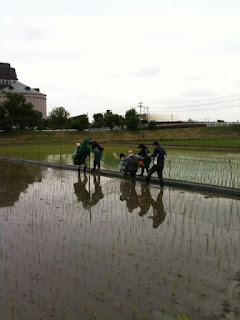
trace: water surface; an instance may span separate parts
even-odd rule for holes
[[[240,209],[239,200],[210,194],[187,191],[165,187],[163,189],[123,180],[89,175],[77,177],[78,173],[34,166],[0,162],[1,195],[0,200],[0,236],[1,242],[0,257],[1,261],[0,268],[1,285],[0,290],[0,307],[2,319],[122,319],[179,319],[179,315],[187,315],[193,319],[220,319],[226,316],[230,319],[237,319],[239,314],[240,256],[239,250],[240,232]]]

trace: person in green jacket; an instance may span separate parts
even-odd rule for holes
[[[77,148],[74,152],[73,157],[74,155],[74,165],[79,165],[78,172],[80,176],[80,169],[81,165],[84,165],[84,173],[85,173],[87,168],[86,159],[90,154],[89,139],[85,139],[82,143],[83,144],[78,143],[76,144]]]
[[[100,169],[100,162],[102,157],[103,147],[99,145],[96,141],[91,138],[90,137],[89,144],[91,145],[92,151],[94,154],[94,160],[93,164],[94,166],[92,170],[90,171],[95,171],[97,166],[99,171]]]

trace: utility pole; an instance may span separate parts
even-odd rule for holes
[[[140,112],[140,117],[141,115],[141,109],[143,108],[142,103],[141,101],[139,104]]]
[[[140,125],[142,122],[141,115],[141,111],[143,107],[142,104],[142,102],[139,103],[140,115],[139,113]]]

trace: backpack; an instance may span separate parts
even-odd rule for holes
[[[135,156],[131,156],[131,166],[134,167],[138,167],[138,161],[139,161],[137,157]]]

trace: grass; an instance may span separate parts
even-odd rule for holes
[[[197,145],[209,146],[240,147],[240,126],[230,126],[228,127],[202,128],[182,128],[158,130],[153,131],[149,130],[141,131],[125,131],[127,130],[119,131],[95,131],[91,132],[91,135],[102,144],[113,143],[127,143],[132,142],[137,143],[152,143],[152,141],[157,140],[161,142],[161,144],[176,145],[192,145],[199,146]],[[38,131],[30,131],[14,132],[16,131],[8,133],[0,133],[0,145],[7,145],[52,144],[75,144],[76,142],[80,142],[89,137],[89,132],[47,131],[40,132]]]

